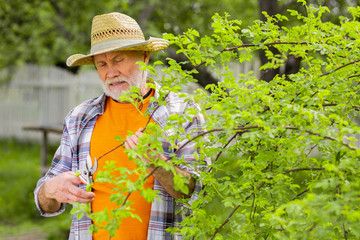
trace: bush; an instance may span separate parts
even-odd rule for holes
[[[176,36],[169,34],[165,36],[171,43],[179,47],[178,53],[183,53],[194,67],[191,71],[182,70],[182,63],[169,59],[169,68],[162,69],[164,74],[156,78],[161,84],[159,105],[166,104],[162,99],[171,91],[177,92],[181,86],[193,81],[199,67],[205,67],[221,79],[220,83],[208,85],[206,90],[199,89],[188,99],[199,103],[206,121],[206,132],[200,135],[184,134],[180,127],[200,111],[191,108],[181,116],[171,115],[169,124],[152,128],[149,132],[164,136],[165,131],[173,133],[167,137],[171,145],[169,149],[177,149],[175,138],[184,143],[196,143],[199,149],[198,161],[203,161],[204,154],[213,158],[212,167],[198,174],[205,185],[197,200],[187,206],[194,212],[182,222],[182,228],[176,230],[189,239],[360,239],[360,208],[359,143],[355,134],[360,134],[360,129],[354,121],[360,109],[359,63],[360,59],[360,24],[357,20],[360,15],[360,7],[349,8],[352,18],[339,17],[339,25],[322,21],[323,16],[329,12],[329,8],[308,6],[304,0],[298,0],[308,12],[304,16],[293,10],[289,12],[289,16],[268,16],[266,21],[255,21],[251,27],[243,27],[240,20],[230,20],[228,16],[213,15],[212,35],[204,36],[194,29],[189,29],[186,33]],[[260,67],[259,72],[279,68],[292,58],[301,59],[300,69],[296,73],[277,75],[269,82],[263,81],[253,72],[236,75],[231,71],[230,63],[250,61],[262,50],[270,61]],[[156,139],[149,134],[143,143],[155,145]],[[211,208],[213,200],[218,203],[217,207],[227,215],[219,214]],[[169,165],[174,166],[182,161],[170,157]],[[145,151],[148,144],[138,148],[139,152]],[[155,74],[153,67],[142,66]],[[224,160],[219,160],[223,153],[228,157]],[[289,22],[288,27],[281,27],[283,22]],[[157,162],[158,166],[166,167],[163,162]]]
[[[157,161],[147,155],[149,147],[158,150],[153,156],[162,153],[161,144],[156,140],[160,136],[166,136],[170,144],[169,149],[182,149],[174,143],[196,143],[200,153],[196,157],[201,163],[206,155],[212,157],[212,166],[198,173],[204,186],[197,199],[190,204],[180,201],[193,211],[182,223],[182,228],[175,229],[187,239],[360,239],[360,184],[359,165],[360,153],[358,137],[360,129],[355,122],[360,106],[359,64],[360,60],[360,7],[349,8],[352,18],[340,16],[338,25],[322,21],[323,16],[329,12],[329,8],[308,6],[304,0],[299,0],[307,10],[304,16],[293,10],[289,12],[289,16],[268,16],[266,21],[255,21],[251,27],[243,27],[240,20],[230,20],[228,16],[213,15],[212,35],[204,36],[194,29],[189,29],[186,33],[176,36],[168,34],[164,37],[179,48],[178,53],[183,53],[194,67],[191,71],[182,70],[184,62],[180,63],[168,58],[168,67],[161,70],[163,74],[157,74],[153,66],[141,66],[157,76],[155,80],[160,82],[162,87],[159,91],[158,106],[166,104],[165,98],[169,92],[178,92],[181,86],[193,81],[198,67],[205,67],[222,79],[217,85],[213,84],[207,86],[206,90],[199,89],[191,96],[182,95],[199,104],[202,110],[190,109],[180,116],[174,114],[169,116],[169,122],[165,126],[149,125],[134,151],[128,151],[134,160],[146,157],[156,166],[171,169],[183,161],[172,156],[166,161]],[[230,64],[251,61],[262,50],[270,61],[259,68],[259,72],[279,68],[295,57],[302,60],[300,68],[296,73],[277,75],[269,82],[263,81],[253,72],[236,75],[230,70]],[[196,136],[191,132],[185,134],[180,127],[201,111],[206,120],[205,133]],[[128,216],[125,210],[121,208],[112,215],[119,218]],[[142,183],[141,179],[138,185],[132,184],[125,192],[130,192],[135,188],[141,190]],[[184,183],[177,175],[178,189],[183,189]],[[146,176],[145,169],[139,169],[139,176]],[[288,27],[281,27],[282,22],[289,22]],[[214,210],[214,200],[221,211]],[[106,176],[110,182],[114,176]],[[126,100],[131,101],[131,93]],[[122,203],[127,204],[125,196]],[[157,61],[154,65],[163,64]],[[143,164],[138,160],[139,167]]]

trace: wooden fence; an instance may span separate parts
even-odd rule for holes
[[[67,113],[75,106],[85,100],[99,95],[102,91],[101,86],[96,71],[90,71],[75,75],[63,69],[54,67],[45,67],[30,65],[25,65],[13,73],[11,81],[0,85],[0,138],[14,137],[21,139],[31,139],[40,137],[39,133],[32,131],[24,131],[24,127],[35,126],[46,126],[58,128],[62,128],[62,122]]]
[[[83,101],[100,95],[102,90],[99,78],[95,70],[86,71],[75,75],[64,69],[55,67],[31,65],[27,64],[16,70],[12,75],[12,80],[6,83],[0,84],[0,138],[14,137],[20,139],[40,139],[41,133],[34,131],[25,131],[24,128],[32,129],[37,126],[42,127],[61,128],[63,120],[67,113],[75,106]],[[241,65],[235,63],[232,67],[232,70],[237,77],[239,73],[245,73],[259,68],[258,64],[245,63]],[[191,92],[200,86],[196,84],[187,87],[184,91]],[[48,136],[53,139],[53,136]],[[58,140],[58,135],[55,139]]]

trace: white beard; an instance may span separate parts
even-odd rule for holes
[[[126,92],[132,88],[130,87],[134,87],[138,88],[141,94],[144,95],[146,79],[147,77],[147,71],[141,71],[137,69],[136,68],[129,78],[123,77],[120,78],[108,79],[104,82],[102,82],[102,87],[105,94],[115,100],[118,100],[123,93]],[[126,82],[129,86],[127,90],[121,89],[116,89],[110,90],[110,84],[114,82],[120,82],[118,81]]]

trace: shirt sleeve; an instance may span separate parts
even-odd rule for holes
[[[185,163],[176,166],[180,168],[195,176],[199,177],[201,172],[205,170],[210,166],[211,162],[210,158],[206,156],[200,156],[198,149],[195,141],[189,142],[190,138],[185,138],[177,144],[180,150],[177,153],[177,157],[184,159]],[[205,129],[203,128],[204,122],[204,118],[200,111],[200,107],[196,103],[192,102],[188,102],[185,108],[193,108],[197,110],[191,121],[184,123],[182,127],[184,128],[185,132],[184,136],[186,135],[192,138],[200,135],[204,133]],[[202,189],[202,184],[201,179],[197,178],[194,191],[190,198],[187,202],[190,204],[198,198],[198,194]],[[207,141],[205,135],[200,139],[205,142]],[[199,155],[199,159],[195,158],[195,154]],[[186,207],[184,205],[180,204],[182,207]],[[201,161],[198,160],[202,159]]]
[[[39,211],[41,216],[49,217],[58,215],[65,211],[66,204],[61,204],[59,211],[52,213],[47,213],[42,210],[39,205],[38,193],[40,189],[47,180],[60,174],[64,172],[71,171],[72,165],[72,149],[71,145],[68,131],[66,125],[63,130],[63,134],[61,139],[61,143],[59,147],[55,153],[51,166],[48,171],[37,183],[34,193],[35,203]]]
[[[204,160],[200,162],[196,159],[195,154],[200,155],[195,141],[189,142],[190,138],[185,138],[176,144],[180,150],[176,153],[178,158],[183,158],[186,163],[178,166],[178,167],[192,174],[199,176],[201,171],[206,168],[210,165],[210,158],[204,156],[203,158]],[[184,123],[182,127],[185,131],[185,135],[189,136],[192,138],[200,135],[204,133],[205,131],[203,127],[204,123],[204,119],[203,115],[199,112],[200,110],[199,106],[192,102],[188,102],[185,108],[192,108],[198,110],[196,115],[193,116],[191,121]],[[202,141],[206,142],[206,136],[202,136]]]

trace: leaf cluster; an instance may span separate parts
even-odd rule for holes
[[[191,205],[193,214],[183,222],[180,232],[189,239],[318,239],[358,238],[357,216],[359,200],[358,155],[358,139],[354,136],[360,132],[357,123],[359,100],[359,23],[357,19],[360,8],[349,8],[352,18],[340,17],[338,25],[321,19],[330,12],[327,7],[316,7],[304,4],[305,16],[294,10],[288,12],[299,20],[299,24],[291,27],[282,27],[277,23],[288,21],[288,17],[282,15],[268,16],[266,21],[255,21],[252,26],[243,28],[240,20],[230,20],[228,16],[213,15],[212,35],[201,36],[194,28],[181,35],[166,35],[172,44],[179,46],[179,53],[185,54],[194,67],[193,71],[203,65],[223,80],[217,85],[208,85],[211,94],[199,88],[192,99],[200,104],[206,120],[207,142],[201,137],[194,140],[198,145],[201,153],[213,158],[211,169],[201,172],[201,179],[205,186],[198,200]],[[290,75],[278,75],[270,82],[260,81],[256,72],[252,72],[235,75],[229,66],[235,62],[252,61],[260,50],[264,51],[270,61],[259,70],[278,68],[294,57],[302,59],[300,71]],[[216,206],[224,211],[220,213],[210,207],[215,200]],[[274,54],[270,47],[277,49],[278,53]]]
[[[148,70],[162,86],[159,92],[158,107],[167,106],[166,97],[170,92],[178,93],[182,86],[195,81],[193,75],[201,65],[223,80],[216,85],[208,85],[206,89],[197,89],[193,95],[180,94],[190,107],[196,102],[201,108],[189,107],[180,115],[171,114],[166,125],[149,124],[137,151],[129,151],[129,155],[139,165],[138,176],[144,176],[147,166],[141,159],[145,157],[155,160],[150,164],[173,171],[174,166],[181,164],[197,172],[197,178],[204,186],[193,201],[178,200],[191,213],[182,223],[180,228],[174,228],[169,231],[178,232],[188,239],[358,239],[360,232],[358,224],[360,187],[359,170],[359,144],[356,137],[360,130],[357,124],[359,105],[360,24],[357,20],[360,12],[359,7],[349,9],[352,18],[339,17],[339,25],[323,20],[323,16],[329,13],[328,7],[305,5],[306,15],[292,9],[289,14],[298,19],[300,24],[289,27],[282,27],[277,23],[288,21],[288,17],[282,15],[268,16],[266,21],[255,21],[252,26],[244,28],[240,20],[231,20],[228,15],[214,14],[211,34],[203,36],[193,28],[180,35],[169,34],[165,36],[172,44],[179,47],[178,54],[184,54],[193,67],[190,71],[182,70],[182,64],[168,58],[168,68],[157,71],[154,66],[142,66],[143,70]],[[301,59],[301,68],[297,73],[289,75],[278,75],[270,82],[261,81],[257,72],[234,74],[229,66],[235,63],[252,62],[260,50],[265,52],[270,61],[258,69],[264,71],[282,66],[294,57]],[[193,154],[199,165],[189,165],[178,153],[189,143],[199,150]],[[184,132],[184,126],[201,113],[206,122],[202,132],[194,131]],[[161,161],[154,157],[163,153],[160,139],[165,137],[174,152],[168,156],[168,161]],[[149,201],[153,200],[154,193],[141,188],[143,177],[139,182],[129,185],[125,192],[137,190],[143,191]],[[185,182],[175,175],[176,187],[186,193]],[[208,168],[203,168],[206,155],[212,159],[212,165]],[[122,208],[120,213],[114,213],[112,217],[118,216],[127,217],[127,213]],[[126,200],[115,194],[115,198],[126,206]],[[155,155],[148,156],[149,143]],[[276,48],[278,53],[274,54],[270,47]],[[106,179],[112,180],[111,173]]]

